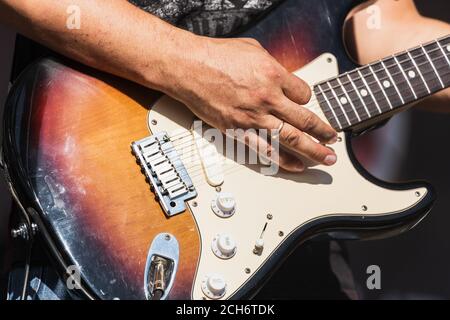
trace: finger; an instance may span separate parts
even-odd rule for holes
[[[299,158],[294,155],[290,153],[275,147],[268,142],[268,140],[255,133],[255,131],[248,130],[244,135],[244,141],[242,141],[250,147],[253,150],[263,157],[264,161],[272,162],[284,169],[291,172],[303,172],[305,168],[304,164]]]
[[[286,96],[292,101],[298,104],[303,105],[307,104],[311,98],[311,90],[308,84],[304,81],[298,77],[291,73],[287,73],[287,75],[283,82],[282,88]]]
[[[308,136],[299,130],[288,123],[285,123],[282,129],[279,133],[280,144],[286,147],[290,150],[297,153],[302,155],[316,162],[321,163],[325,165],[332,165],[337,161],[337,157],[333,150],[322,145],[314,141]]]
[[[316,114],[304,107],[293,102],[288,99],[284,99],[284,102],[278,107],[273,109],[272,112],[276,117],[281,119],[290,124],[297,129],[307,133],[320,141],[324,143],[331,143],[335,142],[337,135],[336,131],[328,124],[319,118]]]

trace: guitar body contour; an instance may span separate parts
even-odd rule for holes
[[[221,190],[235,195],[237,206],[236,212],[231,218],[221,219],[211,211],[211,202],[216,196],[217,190],[209,185],[202,174],[197,174],[194,182],[198,196],[187,202],[187,211],[167,218],[154,196],[130,151],[130,144],[159,131],[188,130],[194,118],[187,108],[167,97],[134,84],[90,69],[72,62],[44,59],[30,66],[19,78],[10,93],[5,114],[4,162],[13,191],[27,215],[35,222],[63,274],[69,265],[76,265],[81,271],[82,289],[74,291],[90,298],[144,299],[148,297],[144,283],[146,263],[151,243],[158,234],[169,233],[177,239],[179,246],[178,268],[167,299],[201,299],[205,297],[202,287],[205,278],[210,272],[222,274],[227,282],[227,291],[221,298],[249,297],[292,250],[306,239],[323,232],[339,237],[379,236],[407,230],[423,218],[430,208],[434,197],[431,186],[425,183],[393,185],[378,181],[363,170],[353,157],[349,136],[340,133],[342,141],[333,146],[338,156],[338,163],[331,167],[316,166],[299,175],[280,172],[274,176],[265,176],[252,166],[240,165],[223,156],[225,177]],[[282,64],[312,84],[331,77],[354,67],[345,52],[341,39],[343,22],[356,1],[309,0],[286,0],[243,35],[257,39]],[[217,258],[211,250],[211,239],[223,232],[232,234],[237,244],[236,256],[227,260]],[[253,253],[253,245],[266,224],[263,252],[257,255]]]

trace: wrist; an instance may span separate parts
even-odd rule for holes
[[[182,88],[184,83],[188,81],[187,75],[191,73],[196,61],[199,61],[199,53],[204,41],[204,37],[198,36],[190,32],[171,26],[167,30],[161,31],[158,43],[154,44],[154,38],[150,54],[148,56],[142,74],[144,85],[153,89],[163,92],[172,96],[176,95],[176,90]]]

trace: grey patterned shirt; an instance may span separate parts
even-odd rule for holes
[[[256,18],[269,8],[282,0],[128,0],[128,1],[153,14],[173,24],[197,34],[212,36],[221,36],[229,34],[245,26]]]

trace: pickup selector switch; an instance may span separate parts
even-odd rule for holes
[[[213,239],[211,246],[211,248],[214,254],[218,257],[222,259],[230,259],[236,254],[237,248],[236,242],[234,240],[230,235],[226,234],[217,234]]]
[[[222,218],[226,218],[230,217],[235,213],[236,207],[236,203],[235,199],[231,193],[224,192],[220,192],[215,199],[211,202],[211,207],[214,213],[218,216]]]
[[[222,298],[225,294],[227,285],[225,279],[219,274],[209,274],[202,280],[201,285],[202,290],[205,295],[206,296],[211,299],[218,299]]]

